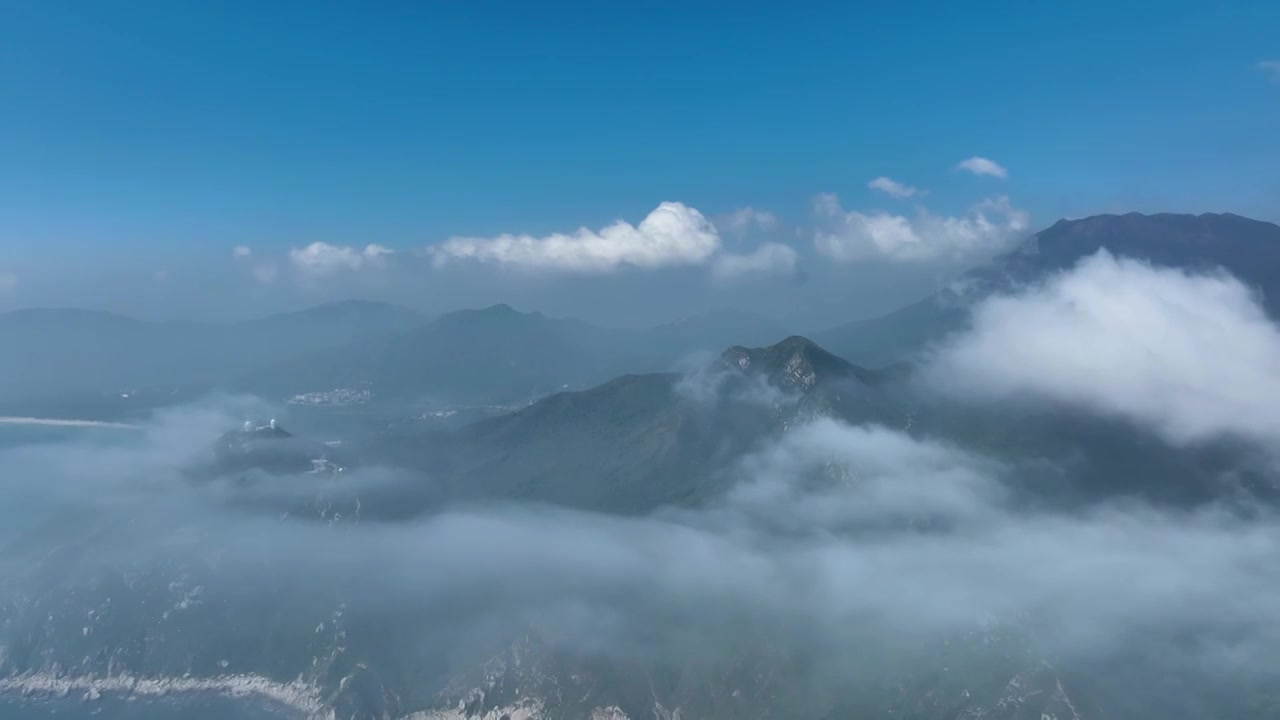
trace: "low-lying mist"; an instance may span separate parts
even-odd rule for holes
[[[0,450],[0,600],[4,618],[0,667],[6,672],[181,674],[257,673],[285,681],[303,675],[322,683],[361,664],[404,695],[407,710],[426,704],[442,681],[530,631],[564,652],[638,668],[726,663],[753,643],[807,659],[806,693],[847,692],[850,672],[884,671],[966,637],[1015,635],[1026,657],[1065,667],[1123,668],[1135,696],[1156,691],[1142,673],[1175,672],[1198,678],[1199,687],[1181,687],[1185,701],[1224,682],[1236,687],[1257,681],[1280,661],[1280,523],[1265,509],[1248,518],[1212,505],[1193,510],[1159,509],[1131,501],[1060,512],[1016,506],[1008,489],[1019,469],[941,442],[875,426],[855,427],[824,419],[794,430],[736,464],[737,485],[710,506],[629,518],[498,501],[445,507],[408,521],[387,522],[370,513],[338,517],[278,511],[282,504],[375,491],[412,493],[432,479],[372,466],[343,475],[193,481],[181,469],[209,452],[210,440],[244,416],[244,405],[223,399],[163,412],[125,441],[45,444]]]

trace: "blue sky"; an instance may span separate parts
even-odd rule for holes
[[[1276,3],[990,3],[978,10],[959,4],[737,3],[474,3],[51,3],[0,2],[0,278],[0,306],[83,303],[127,311],[242,312],[246,292],[275,308],[341,294],[377,295],[428,307],[518,299],[570,310],[614,286],[638,294],[614,300],[625,308],[660,285],[642,270],[676,284],[715,286],[715,271],[683,277],[729,252],[637,270],[631,260],[592,271],[513,273],[511,256],[406,267],[404,260],[451,238],[599,230],[620,219],[636,226],[664,200],[697,210],[745,257],[767,242],[794,248],[811,287],[797,299],[794,281],[769,284],[793,313],[827,311],[825,297],[852,316],[870,314],[922,293],[973,258],[945,252],[921,262],[821,252],[818,237],[861,232],[864,217],[903,217],[921,237],[937,225],[919,219],[963,217],[982,201],[1002,196],[1037,229],[1058,218],[1110,211],[1228,211],[1280,221],[1280,68],[1280,8]],[[317,242],[378,262],[335,256],[345,272],[294,277],[290,252]],[[744,206],[771,213],[770,226],[729,233],[725,219]],[[689,296],[690,307],[732,304],[735,294],[761,296],[739,286]],[[989,159],[1007,171],[1005,178],[956,169],[972,156]],[[881,176],[923,192],[897,199],[867,186]],[[838,194],[837,210],[815,220],[815,197]],[[901,276],[881,294],[875,281],[887,266]],[[655,316],[681,308],[674,296]],[[867,289],[841,296],[842,284]],[[378,268],[381,278],[354,278]]]

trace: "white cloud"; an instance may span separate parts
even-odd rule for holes
[[[797,268],[798,253],[790,246],[778,243],[767,243],[746,254],[723,253],[716,256],[712,266],[712,274],[715,279],[724,280],[736,278],[746,274],[759,273],[780,276],[793,276]]]
[[[14,273],[0,271],[0,293],[10,293],[16,291],[19,281],[18,276]]]
[[[851,262],[875,258],[883,258],[898,261],[925,261],[939,259],[955,259],[998,252],[1020,237],[1029,228],[1029,217],[1026,212],[1013,207],[1007,197],[999,196],[985,200],[971,208],[967,214],[957,217],[941,217],[922,210],[912,217],[880,212],[845,211],[834,194],[823,194],[814,199],[814,207],[818,228],[815,234],[815,245],[819,253],[840,262]]]
[[[720,239],[714,226],[696,209],[674,202],[663,202],[637,226],[619,221],[597,232],[583,228],[572,234],[555,234],[543,237],[505,234],[492,238],[454,238],[429,249],[438,267],[455,260],[469,260],[529,269],[588,273],[613,271],[625,265],[648,269],[672,266],[704,264],[715,254],[720,246]]]
[[[928,373],[943,387],[976,397],[1003,399],[1028,397],[1053,400],[1136,422],[1157,430],[1168,442],[1183,444],[1230,436],[1274,444],[1280,436],[1280,333],[1247,287],[1226,273],[1194,274],[1114,257],[1102,250],[1071,269],[1021,293],[987,299],[975,308],[971,329],[949,341],[938,352]]]
[[[1273,82],[1280,82],[1280,60],[1272,60],[1268,61],[1261,61],[1257,63],[1258,69],[1269,75]]]
[[[170,271],[167,269],[162,269],[154,272],[154,277],[156,281],[162,283],[166,282],[170,279],[171,275]]]
[[[881,176],[872,180],[867,184],[870,189],[877,190],[895,198],[902,199],[913,197],[921,192],[917,188],[900,183],[888,177]]]
[[[314,277],[324,277],[343,271],[356,271],[370,267],[381,267],[385,262],[386,256],[394,254],[393,250],[377,244],[370,244],[362,250],[347,246],[336,246],[321,242],[315,242],[303,248],[294,248],[289,251],[289,259],[292,265],[304,274]]]
[[[735,210],[729,214],[720,222],[720,226],[736,235],[744,235],[753,229],[768,231],[774,229],[779,223],[778,218],[770,212],[758,210],[749,206]]]
[[[1007,177],[1007,173],[1006,169],[992,160],[982,157],[974,156],[959,163],[956,168],[961,170],[965,170],[976,175],[987,175],[997,177],[1002,179]]]
[[[243,259],[251,257],[253,253],[250,247],[243,245],[239,245],[233,248],[232,253],[233,258],[238,259]]]

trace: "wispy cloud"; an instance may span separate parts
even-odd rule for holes
[[[533,270],[590,273],[610,272],[627,265],[647,269],[705,264],[720,249],[720,239],[715,227],[697,210],[677,202],[663,202],[636,226],[621,220],[598,231],[582,228],[572,234],[554,234],[541,237],[505,234],[490,238],[453,238],[428,250],[439,267],[454,261],[467,260]]]
[[[20,279],[16,273],[0,271],[0,294],[7,294],[16,291]]]
[[[712,277],[719,280],[728,280],[751,274],[760,274],[786,277],[793,276],[797,273],[798,253],[792,247],[779,243],[766,243],[748,254],[722,253],[717,256],[712,265]]]
[[[888,177],[880,176],[868,182],[868,188],[882,192],[892,197],[900,199],[910,198],[922,193],[917,188],[900,183]]]
[[[289,251],[289,260],[295,269],[307,276],[314,277],[324,277],[345,271],[356,271],[367,268],[384,266],[387,257],[394,254],[393,250],[377,244],[369,244],[362,250],[348,246],[336,246],[321,242],[315,242],[303,248],[294,248]]]
[[[1007,178],[1007,170],[1003,167],[994,161],[984,157],[974,156],[963,161],[957,164],[956,169],[968,171],[976,175],[984,175],[1002,178]]]
[[[239,245],[232,249],[232,256],[235,261],[248,269],[249,274],[260,284],[268,285],[274,283],[278,276],[278,264],[272,260],[254,261],[254,252],[249,246]]]
[[[1269,60],[1265,61],[1261,61],[1257,63],[1257,68],[1268,75],[1273,82],[1280,83],[1280,60]]]
[[[744,235],[752,230],[757,229],[764,231],[768,231],[777,227],[779,223],[777,216],[772,213],[747,206],[733,211],[717,222],[718,227],[739,236]]]
[[[1006,196],[998,196],[985,200],[971,208],[966,215],[955,217],[937,216],[923,209],[913,216],[897,215],[880,211],[868,213],[844,210],[835,194],[823,194],[814,199],[815,222],[818,228],[815,234],[815,246],[819,253],[841,263],[880,258],[898,261],[925,261],[939,259],[956,259],[993,253],[1004,249],[1029,228],[1029,217],[1026,212],[1013,207]]]

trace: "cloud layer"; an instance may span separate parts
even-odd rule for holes
[[[992,254],[1006,248],[1029,230],[1029,217],[1026,212],[1013,207],[1007,197],[999,196],[982,201],[963,216],[943,217],[921,210],[911,217],[879,211],[867,213],[843,209],[834,193],[817,196],[814,202],[815,219],[818,229],[815,234],[815,246],[819,253],[839,262],[852,262],[877,258],[906,262],[965,258]]]
[[[1003,654],[1002,637],[1016,627],[1031,657],[1101,673],[1114,666],[1134,675],[1123,696],[1143,700],[1253,679],[1280,659],[1279,526],[1267,511],[1249,522],[1211,508],[1190,514],[1110,504],[1063,515],[1016,506],[1005,487],[1019,470],[952,446],[876,426],[853,427],[826,419],[800,426],[731,466],[739,482],[712,506],[630,518],[503,504],[450,509],[408,522],[383,522],[368,513],[343,519],[283,517],[272,505],[282,500],[323,510],[326,493],[409,492],[427,480],[367,469],[335,482],[309,477],[199,485],[180,478],[177,467],[204,452],[210,437],[240,417],[220,407],[187,408],[155,420],[131,443],[74,442],[0,450],[12,480],[0,492],[0,595],[8,604],[12,638],[52,649],[27,659],[73,669],[81,657],[114,657],[119,638],[147,636],[145,661],[153,672],[171,657],[173,673],[219,673],[218,661],[229,658],[229,672],[262,673],[287,681],[315,666],[358,660],[378,674],[430,687],[443,659],[534,626],[572,655],[685,667],[685,655],[662,655],[661,645],[678,641],[731,668],[754,642],[787,647],[818,666],[845,667],[859,658],[889,672],[911,647],[942,648],[945,640],[978,636]],[[848,693],[849,677],[835,674],[814,692]],[[1195,684],[1174,684],[1151,667],[1188,672]]]
[[[1115,257],[1103,251],[1080,262],[1076,267],[1016,294],[989,298],[974,308],[971,328],[942,346],[933,361],[933,373],[941,387],[983,398],[1035,398],[1076,405],[1154,428],[1171,443],[1192,443],[1235,436],[1273,445],[1280,440],[1280,405],[1273,401],[1280,393],[1280,333],[1247,287],[1226,273],[1202,274],[1152,266],[1139,261]]]
[[[453,238],[430,249],[438,265],[459,260],[468,260],[526,269],[586,273],[611,272],[626,265],[646,269],[704,264],[720,249],[720,239],[715,227],[697,210],[677,202],[663,202],[636,226],[620,221],[598,231],[582,228],[572,234],[555,234],[543,237],[524,235],[502,235],[492,238]]]

